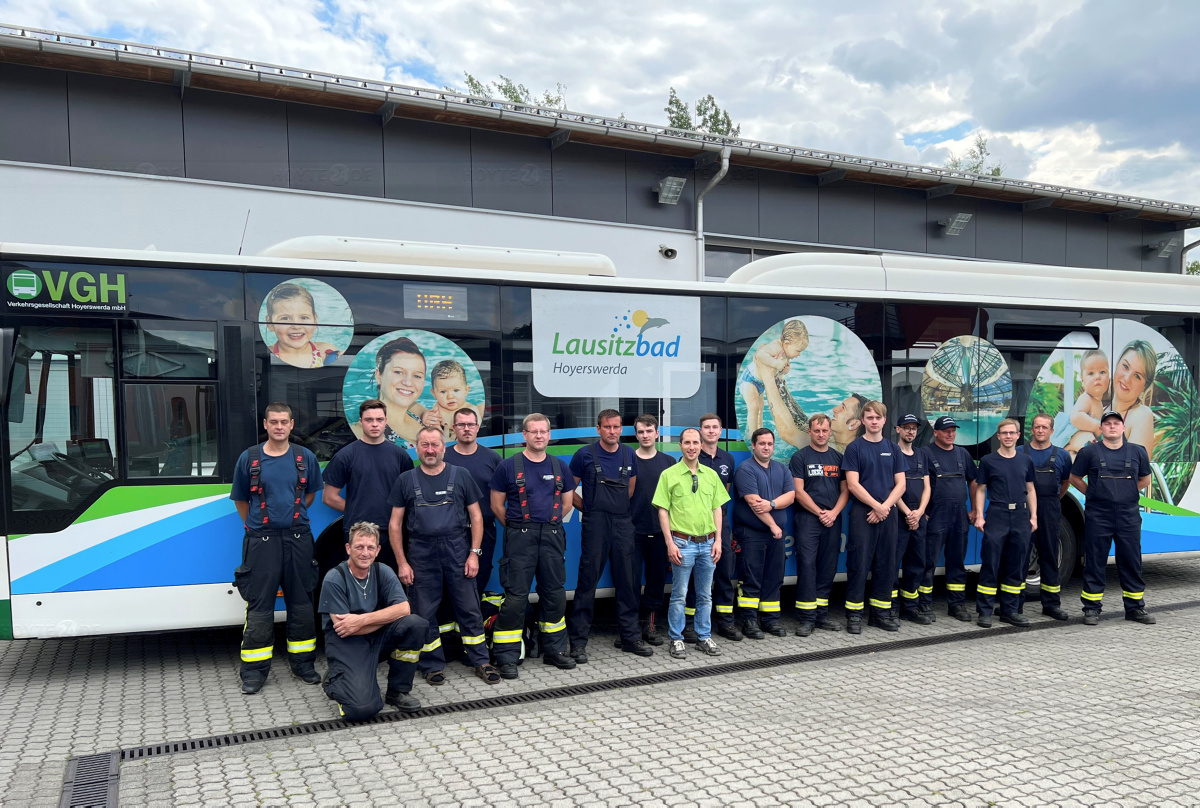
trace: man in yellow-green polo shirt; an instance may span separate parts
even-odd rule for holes
[[[695,629],[698,636],[697,649],[709,655],[718,655],[720,651],[711,635],[711,589],[715,566],[721,555],[721,548],[722,508],[731,498],[716,472],[700,463],[701,437],[698,429],[688,428],[680,434],[681,461],[661,473],[652,503],[656,507],[673,573],[673,586],[668,612],[668,624],[672,658],[684,658],[686,654],[683,632],[685,621],[685,605],[689,580],[695,572],[696,602]]]

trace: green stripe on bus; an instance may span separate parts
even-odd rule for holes
[[[107,491],[76,520],[77,523],[138,511],[158,506],[173,504],[190,500],[229,494],[230,488],[229,484],[198,484],[186,485],[120,487]]]
[[[1200,516],[1200,513],[1189,510],[1167,503],[1145,497],[1140,497],[1139,502],[1140,506],[1149,508],[1155,511],[1170,515],[1183,516]]]
[[[11,601],[6,599],[0,600],[0,640],[10,640],[14,639],[12,620]]]

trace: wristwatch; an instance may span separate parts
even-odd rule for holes
[[[772,499],[769,502],[771,509],[773,510],[776,508],[775,501],[776,500]]]
[[[482,556],[482,548],[470,548],[470,552],[476,555]]]

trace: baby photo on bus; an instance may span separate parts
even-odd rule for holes
[[[327,283],[309,278],[295,278],[278,284],[266,295],[259,314],[260,335],[272,354],[272,361],[307,369],[324,367],[336,363],[349,346],[353,338],[354,324],[349,305],[341,294]]]

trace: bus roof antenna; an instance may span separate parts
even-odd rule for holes
[[[244,224],[243,231],[237,254],[241,257],[243,249],[250,216],[250,210],[248,208]]]

